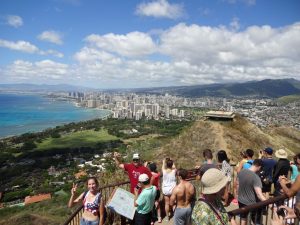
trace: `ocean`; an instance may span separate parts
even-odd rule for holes
[[[63,101],[59,101],[36,94],[22,94],[0,93],[0,137],[4,137],[14,135],[19,135],[24,133],[41,131],[47,128],[68,123],[98,118],[102,118],[110,114],[110,112],[106,110],[90,109],[77,107],[71,102]]]

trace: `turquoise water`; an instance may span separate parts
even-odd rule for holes
[[[76,107],[70,102],[62,101],[58,101],[38,95],[30,94],[8,94],[0,93],[0,137],[4,137],[12,135],[17,135],[28,132],[42,131],[47,128],[68,123],[98,118],[102,118],[108,115],[110,111],[103,110],[89,109]]]

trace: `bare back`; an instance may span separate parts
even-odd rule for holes
[[[174,194],[176,199],[177,205],[177,207],[181,208],[185,208],[190,206],[191,204],[195,199],[195,188],[190,182],[186,181],[182,181],[175,187],[174,192]]]

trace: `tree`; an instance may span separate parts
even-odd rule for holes
[[[21,150],[26,151],[32,150],[33,149],[37,147],[37,145],[32,141],[29,141],[25,142],[21,148]]]

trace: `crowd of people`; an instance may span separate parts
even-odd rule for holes
[[[285,194],[289,197],[295,196],[296,203],[293,209],[277,201],[271,225],[284,225],[287,219],[299,218],[300,200],[300,154],[296,155],[292,161],[288,161],[288,154],[284,149],[280,149],[275,152],[276,160],[273,156],[273,149],[269,147],[261,151],[257,158],[251,148],[241,152],[241,160],[236,167],[236,171],[232,170],[226,151],[220,149],[216,154],[216,163],[213,159],[213,153],[209,148],[203,151],[204,162],[195,168],[198,170],[196,179],[201,181],[202,190],[196,190],[195,186],[188,180],[189,174],[186,169],[177,169],[174,162],[171,158],[163,158],[161,172],[158,172],[156,162],[143,162],[138,153],[133,154],[131,163],[121,163],[121,154],[114,152],[114,159],[117,167],[125,171],[130,179],[130,191],[134,196],[134,205],[136,209],[134,219],[129,224],[142,225],[150,225],[156,222],[169,221],[172,216],[175,225],[236,225],[235,218],[228,214],[225,207],[231,204],[237,204],[239,209],[270,198],[270,194],[276,196]],[[88,191],[82,193],[75,199],[77,185],[73,185],[68,206],[72,207],[75,203],[82,202],[84,209],[80,223],[82,225],[103,225],[105,209],[99,188],[99,184],[96,178],[92,177],[87,180]],[[262,217],[265,208],[250,211],[239,214],[241,224],[245,225],[249,216],[254,224],[262,224]],[[284,209],[285,215],[281,216],[276,213]],[[233,181],[233,172],[238,175]],[[199,200],[195,195],[199,191]],[[233,195],[229,192],[233,189]],[[231,183],[235,186],[230,187]]]

